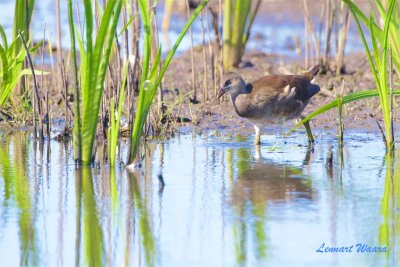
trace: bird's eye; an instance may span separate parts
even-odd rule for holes
[[[229,87],[231,84],[231,80],[229,80],[225,82],[224,87]]]

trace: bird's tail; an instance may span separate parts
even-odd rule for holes
[[[319,71],[320,69],[320,65],[317,65],[315,66],[310,69],[305,73],[303,75],[308,78],[309,81],[312,81]]]
[[[310,98],[316,94],[320,91],[320,87],[318,85],[314,84],[309,84],[311,85],[307,88],[309,89],[308,92],[308,97]]]

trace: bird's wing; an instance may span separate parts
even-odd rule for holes
[[[253,101],[261,103],[267,103],[273,100],[281,100],[293,98],[295,97],[299,90],[298,89],[305,85],[301,84],[308,81],[306,80],[302,81],[295,77],[299,77],[300,76],[286,75],[276,75],[272,76],[266,76],[251,83],[253,87]]]
[[[319,87],[310,83],[307,77],[296,75],[281,75],[279,76],[266,76],[252,83],[253,88],[251,104],[248,109],[253,111],[255,110],[259,113],[281,115],[286,116],[296,110],[302,108],[309,98],[319,91]]]

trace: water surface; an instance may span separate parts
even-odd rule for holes
[[[91,168],[75,168],[71,146],[53,141],[41,143],[34,141],[29,132],[14,132],[0,135],[0,257],[4,266],[26,265],[31,266],[79,265],[144,266],[397,266],[399,258],[399,166],[396,160],[385,156],[384,146],[379,136],[374,134],[348,133],[343,150],[338,149],[335,137],[332,133],[318,134],[313,152],[308,148],[305,134],[296,134],[286,138],[275,135],[263,135],[263,144],[259,150],[253,147],[251,138],[240,136],[226,136],[215,133],[179,135],[168,141],[151,143],[146,146],[142,167],[133,174],[128,174],[122,165],[112,170],[102,164],[101,149],[96,164]],[[316,253],[323,243],[328,247],[354,247],[353,253]],[[387,253],[357,253],[355,247],[358,243],[374,247],[386,247]],[[125,159],[126,147],[121,147],[121,158]],[[160,181],[161,176],[166,184],[163,188]]]

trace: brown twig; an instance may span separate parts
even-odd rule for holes
[[[349,9],[346,5],[342,3],[342,12],[340,20],[340,24],[342,25],[339,31],[339,35],[338,46],[335,60],[336,62],[336,74],[337,76],[341,74],[343,70],[344,64],[344,52],[348,34],[350,23]]]
[[[323,60],[323,66],[326,70],[329,69],[329,60],[331,40],[332,30],[333,20],[333,16],[334,10],[332,6],[332,0],[328,0],[325,2],[327,5],[325,16],[325,48]]]
[[[197,92],[195,76],[195,72],[194,57],[193,37],[193,35],[192,26],[191,28],[190,26],[190,32],[191,50],[191,58],[192,76],[192,81],[193,97],[192,101],[193,103],[197,103]],[[189,0],[186,0],[187,17],[189,20],[190,14]]]
[[[61,27],[60,8],[60,0],[56,0],[56,23],[57,43],[57,54],[56,52],[57,57],[58,73],[57,77],[61,77],[61,73],[62,65],[61,67],[62,61],[62,53],[61,38]],[[58,88],[62,88],[63,84],[62,85],[63,81],[58,78],[57,79],[57,86]]]
[[[72,108],[69,106],[68,101],[68,83],[66,75],[64,60],[62,58],[62,60],[59,65],[60,67],[61,81],[64,93],[63,96],[65,104],[65,110],[64,108],[65,116],[65,125],[64,132],[67,133],[69,128],[70,124],[68,113],[68,110],[72,111],[71,112],[72,115],[73,113]]]
[[[47,85],[46,90],[46,110],[47,122],[46,129],[47,137],[50,138],[51,118],[50,114],[49,101],[49,90]],[[43,70],[44,64],[44,57],[45,45],[45,41],[43,41],[41,53],[41,70],[42,74],[43,74],[44,68]],[[44,25],[43,38],[43,40],[46,40],[46,22]],[[40,88],[44,88],[44,84],[43,79],[44,81],[44,75],[42,75],[41,76],[41,83]]]
[[[217,88],[215,76],[215,70],[216,72],[215,65],[215,61],[214,50],[213,46],[211,42],[210,29],[209,20],[207,19],[207,23],[206,23],[208,35],[208,43],[210,60],[211,68],[211,78],[214,91],[214,96],[218,95],[217,94]],[[208,10],[210,9],[207,9],[206,14],[206,18],[209,18],[208,17]]]
[[[306,25],[306,28],[307,26],[310,33],[311,31],[312,40],[314,44],[315,50],[315,58],[318,62],[320,59],[320,41],[318,40],[316,31],[314,29],[309,13],[308,9],[307,0],[304,0],[303,3],[303,7]],[[314,64],[316,63],[315,61]]]
[[[39,94],[39,90],[35,73],[32,60],[25,40],[20,30],[18,32],[23,44],[24,48],[25,48],[32,73],[33,78],[34,82],[34,86],[35,90],[34,91],[35,93],[38,110],[39,120],[39,129],[40,127],[39,135],[42,140],[44,138],[43,131],[42,114],[43,116],[41,102],[41,98]]]
[[[201,29],[202,39],[202,43],[203,65],[203,99],[202,99],[204,104],[207,100],[208,102],[208,89],[207,70],[206,54],[205,45],[206,47],[205,40],[204,20],[203,18],[203,11],[201,12],[200,13]]]

